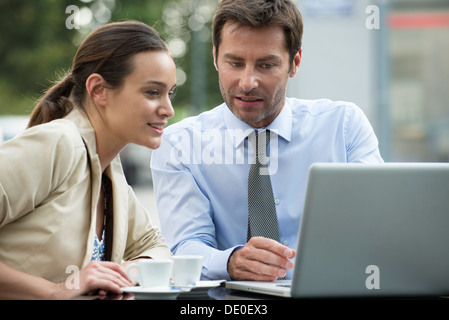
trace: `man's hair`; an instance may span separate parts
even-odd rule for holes
[[[221,0],[213,21],[212,30],[213,41],[217,57],[221,40],[223,27],[228,21],[238,26],[246,26],[256,28],[263,28],[269,26],[280,26],[284,31],[286,48],[289,53],[290,61],[292,61],[297,52],[301,49],[302,43],[303,25],[301,13],[296,5],[290,0]]]

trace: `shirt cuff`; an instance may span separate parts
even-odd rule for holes
[[[202,280],[227,280],[227,281],[231,280],[230,276],[227,269],[228,261],[230,256],[234,251],[243,247],[243,245],[239,245],[222,251],[221,250],[217,250],[206,258],[203,265],[202,276]]]

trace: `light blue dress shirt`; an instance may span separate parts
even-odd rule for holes
[[[163,134],[161,147],[152,153],[151,168],[162,234],[174,254],[198,254],[205,256],[202,279],[230,279],[227,269],[227,262],[232,251],[246,243],[248,214],[247,186],[248,172],[254,157],[253,148],[246,138],[254,129],[234,116],[225,103],[211,110],[194,117],[190,117],[168,127]],[[360,108],[351,103],[326,100],[303,100],[288,98],[281,112],[267,128],[271,131],[270,145],[267,155],[279,225],[280,242],[296,250],[300,220],[302,213],[309,166],[316,162],[362,162],[366,163],[383,162],[378,149],[378,141],[368,120]],[[291,279],[291,269],[286,276]]]

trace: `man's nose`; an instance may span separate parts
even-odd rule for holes
[[[256,73],[253,67],[248,66],[243,70],[240,81],[240,86],[244,92],[248,92],[258,87],[258,81],[259,81]]]

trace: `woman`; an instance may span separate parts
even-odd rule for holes
[[[68,299],[94,292],[120,294],[120,287],[133,285],[123,270],[127,261],[143,258],[164,258],[170,256],[170,252],[142,205],[137,201],[124,176],[118,154],[126,144],[133,143],[154,149],[159,147],[164,126],[174,114],[171,101],[176,85],[176,68],[165,44],[154,29],[142,23],[132,21],[108,24],[92,32],[81,44],[75,56],[71,70],[63,79],[48,90],[33,110],[27,130],[0,146],[0,298],[19,298]]]

